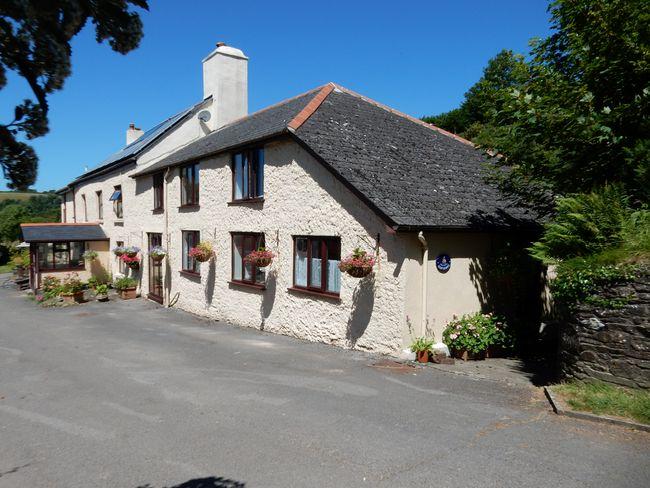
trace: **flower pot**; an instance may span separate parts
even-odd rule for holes
[[[426,350],[422,351],[417,351],[416,354],[417,361],[421,363],[428,363],[429,361],[430,356],[430,352],[429,350]]]
[[[214,253],[199,253],[201,254],[196,254],[194,257],[197,261],[202,263],[206,262],[210,260],[213,254]]]
[[[150,256],[153,261],[153,262],[158,263],[162,261],[165,257],[165,255],[150,255]]]
[[[123,254],[125,254],[129,257],[132,258],[136,257],[138,253],[136,252],[130,251]]]
[[[136,297],[136,287],[130,287],[132,288],[128,288],[119,290],[120,297],[125,300],[131,299],[135,299]]]
[[[123,254],[124,256],[124,252],[120,251],[114,251],[114,255],[118,257],[118,258],[122,256]]]
[[[101,295],[96,295],[96,297],[97,301],[101,302],[105,302],[109,300],[108,296],[107,294],[103,294]]]
[[[349,275],[355,278],[362,278],[368,276],[372,271],[372,267],[351,267],[347,269],[348,276]]]
[[[84,295],[83,291],[79,291],[71,294],[59,294],[62,299],[64,303],[70,304],[75,303],[79,303],[83,302],[83,299]]]
[[[486,351],[483,351],[476,353],[471,352],[465,349],[460,350],[456,349],[452,349],[452,354],[455,358],[460,359],[464,361],[471,360],[482,360],[486,358]]]

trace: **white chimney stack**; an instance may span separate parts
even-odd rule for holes
[[[127,146],[134,142],[141,137],[144,133],[144,132],[141,128],[136,128],[134,123],[131,123],[128,128],[126,132],[126,144]]]
[[[228,46],[222,42],[218,42],[215,50],[203,60],[203,79],[204,99],[212,96],[210,128],[214,130],[248,114],[248,102],[247,73],[248,59],[241,50]]]

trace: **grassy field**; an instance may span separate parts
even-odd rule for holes
[[[31,197],[40,195],[42,193],[34,192],[24,192],[4,191],[0,191],[0,201],[7,200],[27,200]]]
[[[14,267],[13,263],[8,263],[4,265],[0,265],[0,274],[3,273],[8,273],[12,272],[13,267]]]
[[[611,415],[631,419],[641,423],[650,424],[650,391],[646,390],[624,388],[601,382],[582,382],[574,381],[552,387],[553,391],[559,395],[572,409],[596,414]]]

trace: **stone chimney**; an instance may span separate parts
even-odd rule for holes
[[[126,144],[127,146],[134,142],[141,137],[144,133],[144,132],[141,128],[136,128],[134,123],[131,123],[128,128],[126,132]]]
[[[228,46],[222,42],[218,42],[215,48],[203,61],[203,81],[204,99],[212,96],[210,128],[214,130],[246,115],[248,111],[247,71],[248,59],[240,49]]]

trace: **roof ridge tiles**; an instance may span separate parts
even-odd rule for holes
[[[318,93],[312,99],[287,125],[288,129],[292,130],[296,130],[317,110],[327,97],[335,88],[335,84],[331,82],[322,87]]]

